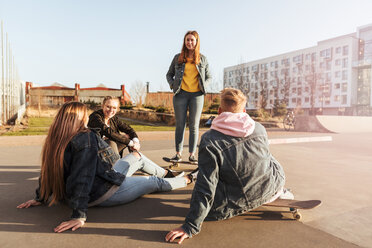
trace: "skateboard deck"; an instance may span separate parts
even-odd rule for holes
[[[185,164],[194,165],[198,165],[198,163],[197,162],[183,161],[175,162],[171,161],[171,159],[167,157],[163,157],[163,160],[169,163],[173,163],[169,166],[170,170],[172,168],[179,167],[179,164]]]
[[[278,199],[274,201],[263,205],[265,207],[286,207],[290,209],[290,211],[293,215],[294,219],[299,220],[303,217],[302,216],[301,213],[297,210],[302,209],[311,209],[321,205],[321,201],[319,200],[308,200],[304,201],[296,200]]]

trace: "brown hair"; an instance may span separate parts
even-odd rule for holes
[[[186,41],[185,43],[186,36],[190,34],[196,37],[196,44],[195,49],[193,55],[193,63],[195,64],[199,64],[200,62],[200,44],[199,33],[198,35],[197,31],[188,31],[185,35],[183,40],[183,44],[180,56],[179,55],[178,62],[179,64],[186,63],[186,58],[188,50],[186,46]]]
[[[117,100],[119,105],[120,105],[120,102],[118,98],[115,98],[111,96],[108,96],[104,97],[102,104],[103,107],[105,103],[109,100]]]
[[[63,164],[65,150],[68,144],[75,135],[80,132],[85,132],[88,130],[85,125],[88,119],[87,107],[83,103],[77,102],[68,102],[63,105],[58,112],[50,128],[42,150],[42,159],[40,181],[40,198],[46,202],[50,199],[49,206],[54,204],[63,199],[65,195],[64,173]]]
[[[232,88],[225,88],[225,89],[221,91],[221,102],[220,107],[223,113],[224,112],[229,112],[236,113],[243,112],[247,99],[246,97],[240,90]]]

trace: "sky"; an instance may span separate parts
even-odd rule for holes
[[[135,1],[117,0],[98,1],[94,0],[66,0],[62,1],[50,0],[0,0],[0,18],[4,24],[4,30],[8,35],[15,63],[18,69],[20,79],[44,86],[57,82],[72,88],[76,82],[82,87],[92,87],[103,84],[111,88],[119,88],[122,83],[127,89],[140,82],[150,82],[150,91],[168,91],[169,87],[165,77],[172,59],[181,50],[184,34],[189,30],[197,30],[200,36],[201,51],[208,59],[213,78],[210,90],[222,89],[223,71],[224,67],[280,54],[316,45],[319,41],[354,32],[357,27],[372,23],[372,0],[262,0],[258,1],[226,0],[139,0]]]

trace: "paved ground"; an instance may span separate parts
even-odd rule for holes
[[[318,208],[302,212],[303,218],[301,222],[292,220],[290,214],[271,212],[269,208],[262,208],[229,220],[217,222],[205,222],[201,233],[193,238],[184,242],[183,247],[365,247],[372,247],[372,180],[372,155],[370,151],[372,144],[372,134],[327,134],[284,132],[274,129],[269,131],[269,137],[272,141],[271,150],[275,157],[283,164],[287,177],[287,186],[291,188],[297,199],[321,199],[324,203]],[[148,195],[129,204],[110,208],[93,208],[88,211],[88,223],[79,231],[56,234],[52,232],[53,227],[70,216],[70,210],[65,206],[41,207],[29,209],[15,209],[16,205],[25,200],[32,198],[40,166],[40,152],[44,136],[32,136],[28,137],[0,137],[0,247],[103,247],[172,247],[176,245],[163,242],[164,235],[171,229],[181,224],[187,212],[192,186],[172,192]],[[166,166],[160,157],[173,155],[173,132],[139,133],[142,143],[142,149],[145,154],[159,164]],[[305,137],[322,137],[332,141],[299,142]],[[297,139],[297,143],[282,144],[285,138]],[[181,167],[190,171],[193,167]]]

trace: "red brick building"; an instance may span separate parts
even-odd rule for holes
[[[75,88],[70,88],[59,84],[55,84],[50,86],[37,87],[33,87],[32,82],[26,82],[26,102],[27,106],[33,106],[37,105],[42,106],[49,106],[49,107],[62,105],[64,103],[73,100],[83,102],[94,102],[98,104],[101,104],[104,97],[107,96],[117,97],[120,100],[121,104],[124,104],[131,101],[130,95],[128,93],[125,89],[125,85],[121,85],[120,89],[107,88],[103,84],[96,87],[88,88],[80,88],[80,84],[75,84]]]

